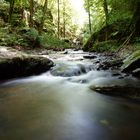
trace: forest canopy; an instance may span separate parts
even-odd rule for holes
[[[84,46],[85,50],[89,50],[89,48],[97,48],[101,45],[94,45],[100,42],[104,45],[112,43],[117,42],[117,45],[124,44],[134,43],[139,44],[140,28],[139,26],[140,18],[139,12],[140,8],[140,0],[91,0],[76,0],[78,1],[70,0],[0,0],[0,45],[11,46],[18,45],[24,47],[29,47],[33,48],[38,47],[46,47],[50,48],[54,46],[57,47],[70,47],[74,39],[80,41],[80,45],[85,44]]]

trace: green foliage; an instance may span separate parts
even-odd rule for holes
[[[3,28],[0,28],[0,45],[3,46],[16,46],[16,45],[24,47],[30,47],[28,46],[32,47],[36,41],[36,39],[38,36],[38,31],[33,28],[29,29],[30,28],[21,28],[23,29],[18,28],[18,27],[13,30],[13,28],[12,30],[10,25]]]
[[[62,40],[61,40],[56,37],[51,35],[52,34],[45,33],[43,34],[41,35],[43,36],[39,36],[41,45],[45,47],[46,48],[50,49],[50,48],[54,49],[52,48],[70,48],[71,46],[67,43]]]
[[[139,60],[140,58],[140,50],[136,50],[138,51],[134,51],[129,57],[126,57],[128,58],[123,61],[124,63],[122,67],[122,69],[126,68],[130,65],[137,60]]]
[[[97,32],[99,30],[104,26],[105,22],[105,15],[103,7],[103,0],[89,0],[89,2],[91,14],[92,29],[93,32]],[[85,8],[88,12],[88,5],[87,0],[85,0]],[[86,30],[88,30],[87,27]]]
[[[37,37],[38,37],[38,31],[36,29],[32,28],[23,28],[18,30],[18,35],[19,33],[21,37],[19,41],[19,44],[24,47],[29,47],[33,48],[35,42]]]
[[[37,30],[35,28],[31,28],[27,31],[26,36],[27,36],[35,40],[38,36],[39,35]]]
[[[66,42],[60,40],[51,34],[47,33],[42,33],[44,34],[39,35],[38,31],[34,28],[32,28],[28,30],[26,34],[25,32],[24,39],[25,37],[24,42],[25,42],[29,45],[28,46],[33,48],[38,47],[44,47],[49,49],[52,48],[52,49],[55,48],[69,48],[70,46],[69,44],[65,43]]]
[[[133,46],[135,50],[140,50],[140,42],[135,42],[137,43],[133,43],[135,44]]]
[[[137,32],[140,33],[136,30],[139,30],[139,23],[140,19],[139,14],[139,10],[137,10],[139,0],[106,0],[107,4],[108,12],[108,23],[107,21],[105,25],[105,14],[106,14],[104,10],[103,11],[104,6],[103,4],[104,0],[88,0],[90,1],[90,5],[92,21],[92,29],[93,33],[89,38],[89,34],[88,32],[85,32],[85,38],[87,38],[87,40],[84,47],[85,50],[89,50],[98,51],[100,52],[108,50],[109,51],[114,51],[114,50],[119,48],[121,42],[122,45],[124,41],[125,42],[132,33],[132,36],[128,42],[129,43],[135,43],[134,48],[138,48],[140,40],[138,35],[136,35]],[[119,43],[118,46],[113,44],[109,41],[107,40],[115,40]],[[87,0],[85,0],[85,7],[87,10]],[[84,27],[86,31],[88,30],[88,25]],[[137,42],[138,45],[137,46],[135,42]]]
[[[45,0],[33,0],[32,8],[32,12],[30,11],[31,5],[30,1],[26,0],[4,0],[0,2],[0,45],[12,46],[19,45],[25,47],[29,47],[33,48],[37,47],[56,48],[66,48],[70,47],[70,45],[58,39],[56,36],[58,32],[58,9],[56,0],[48,0],[45,5]],[[85,0],[85,9],[88,11],[90,7],[90,9],[92,28],[93,33],[100,33],[95,37],[94,35],[93,41],[91,38],[92,44],[91,45],[93,50],[104,51],[109,50],[113,51],[117,46],[113,43],[106,40],[118,40],[122,37],[123,42],[131,33],[135,29],[133,29],[135,25],[131,26],[129,31],[127,31],[131,23],[136,9],[136,5],[139,0],[90,0]],[[67,38],[71,39],[78,37],[77,32],[79,27],[75,24],[74,24],[72,20],[72,16],[74,16],[74,12],[70,6],[70,1],[64,0],[59,2],[60,10],[60,38]],[[84,37],[84,42],[86,42],[90,36],[89,27],[87,23],[81,31],[83,31]],[[133,43],[137,42],[134,47],[139,48],[139,43],[140,41],[139,36],[135,37],[134,35]],[[32,28],[29,28],[30,22],[30,15],[32,15],[33,22],[32,24]],[[105,12],[105,8],[104,3],[106,1],[106,8],[108,12]],[[28,15],[25,17],[24,12]],[[140,14],[138,12],[136,14]],[[123,33],[125,34],[123,37]],[[32,14],[28,13],[31,12]]]
[[[0,45],[3,46],[20,46],[28,48],[32,48],[43,47],[50,49],[61,48],[61,49],[65,48],[69,48],[71,47],[70,44],[67,43],[61,40],[60,40],[51,34],[47,33],[42,33],[44,34],[39,35],[38,31],[34,28],[16,28],[15,31],[11,29],[10,25],[3,28],[0,28]]]
[[[3,46],[11,46],[20,45],[21,36],[15,32],[10,30],[9,31],[10,27],[8,26],[4,28],[0,28],[0,45]]]
[[[70,45],[56,38],[57,32],[57,19],[58,14],[57,11],[57,1],[53,0],[48,0],[48,3],[45,5],[46,9],[44,8],[45,0],[33,0],[33,3],[32,7],[33,11],[32,15],[33,21],[33,25],[31,29],[29,29],[30,21],[30,11],[31,5],[30,1],[24,0],[2,0],[4,1],[0,1],[0,24],[1,28],[0,35],[1,45],[12,46],[19,45],[25,47],[32,47],[30,48],[46,46],[47,47],[52,45],[52,47],[70,47]],[[79,27],[72,23],[72,17],[73,13],[71,7],[70,2],[66,0],[64,0],[59,3],[60,5],[60,38],[74,38],[78,28]],[[6,24],[10,24],[7,26],[6,33],[4,30]]]
[[[53,16],[51,12],[51,10],[47,9],[46,14],[45,12],[44,23],[43,30],[45,30],[47,32],[54,34],[55,33],[54,29],[55,27],[53,21]],[[41,24],[43,14],[42,7],[43,6],[38,6],[38,7],[34,14],[34,23],[35,21],[36,25],[34,25],[37,30],[39,31]]]
[[[110,41],[106,41],[100,42],[94,44],[90,51],[104,52],[107,51],[114,52],[118,47],[119,45],[115,42],[117,41],[112,41],[111,39]]]
[[[0,18],[5,22],[9,21],[8,20],[8,13],[9,5],[5,2],[1,3],[0,4]]]
[[[136,0],[107,0],[108,8],[109,15],[108,24],[114,24],[114,22],[120,22],[124,20],[125,21],[127,21],[126,27],[130,24],[134,11],[135,6],[134,6],[136,2],[134,1]],[[105,0],[89,0],[90,2],[91,15],[92,21],[92,29],[93,33],[97,32],[105,26],[105,13],[103,9],[103,1]],[[87,0],[85,0],[85,7],[87,11]],[[88,30],[88,26],[85,26],[85,30],[87,31]],[[85,32],[85,37],[87,37],[88,32]],[[123,26],[119,26],[118,31],[121,27]],[[125,29],[126,28],[122,29],[125,30]]]
[[[118,0],[120,1],[114,0],[108,0],[108,4],[109,4],[111,9],[110,12],[109,17],[110,15],[109,22],[112,23],[116,21],[122,20],[125,19],[123,20],[127,19],[128,21],[128,23],[131,19],[133,15],[134,10],[133,9],[134,1],[132,5],[132,2],[134,0],[128,0],[130,1],[126,0]]]

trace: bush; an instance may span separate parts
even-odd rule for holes
[[[136,43],[132,46],[134,46],[134,50],[140,50],[140,43]]]
[[[19,39],[20,41],[21,37],[21,36],[15,32],[14,31],[10,31],[10,29],[8,25],[7,27],[1,28],[0,29],[0,45],[3,46],[9,46],[20,45]]]
[[[39,38],[40,42],[43,47],[51,49],[49,48],[61,48],[59,49],[64,48],[70,48],[70,44],[69,44],[64,41],[63,41],[52,35],[47,33],[43,33],[45,34],[42,34],[42,36],[39,36]]]
[[[119,44],[115,43],[117,42],[115,41],[109,40],[111,41],[105,41],[97,43],[95,43],[91,49],[91,51],[102,52],[109,51],[110,52],[114,52],[118,47],[119,49]]]

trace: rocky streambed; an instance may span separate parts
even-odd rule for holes
[[[46,50],[41,52],[34,52],[27,53],[20,51],[7,47],[0,47],[0,79],[3,80],[7,79],[23,77],[40,74],[49,70],[50,74],[54,76],[65,77],[69,77],[68,80],[72,82],[89,83],[89,88],[99,93],[107,94],[108,95],[126,97],[132,99],[140,100],[140,88],[139,73],[140,61],[139,57],[140,51],[135,52],[124,59],[117,56],[113,54],[104,54],[88,53],[81,51],[65,50],[67,51],[55,53],[55,52],[46,53]]]
[[[140,65],[139,61],[139,57],[138,55],[139,51],[133,53],[127,57],[123,58],[113,54],[108,54],[84,53],[84,52],[78,56],[78,54],[74,55],[74,52],[67,52],[67,54],[60,54],[62,55],[60,58],[54,57],[58,62],[55,67],[54,66],[50,72],[53,76],[69,77],[71,77],[67,79],[72,82],[76,82],[85,84],[87,83],[89,84],[89,88],[99,93],[100,93],[113,96],[123,97],[135,100],[140,101],[140,90],[139,69]],[[68,60],[66,59],[70,58],[70,60],[65,62],[64,60]],[[74,57],[76,57],[76,62]],[[136,53],[137,55],[138,57],[136,57]],[[79,62],[81,63],[77,63],[77,61]]]
[[[102,59],[96,60],[96,57],[91,56],[87,57],[89,56],[84,57],[91,60],[94,59],[95,59],[94,63],[96,63],[96,70],[105,71],[111,71],[109,72],[113,74],[112,75],[111,77],[105,76],[93,81],[95,81],[89,88],[99,93],[105,94],[113,96],[119,96],[140,101],[140,50],[137,50],[129,55],[121,57],[120,57],[117,55],[112,54],[108,55],[103,54],[101,58]]]
[[[140,138],[139,132],[140,128],[139,121],[140,123],[140,109],[139,102],[132,102],[132,100],[127,100],[126,97],[135,101],[139,101],[140,93],[140,81],[130,73],[123,73],[121,69],[123,65],[118,66],[112,56],[101,54],[90,54],[86,52],[80,51],[67,50],[67,53],[63,52],[52,52],[46,55],[33,55],[40,58],[44,59],[36,63],[39,65],[35,68],[41,67],[40,63],[45,59],[45,62],[50,62],[52,66],[48,71],[36,76],[32,73],[35,76],[29,76],[25,78],[16,78],[0,83],[0,138],[3,140],[17,140],[21,139],[28,140],[101,140],[104,138],[104,140],[139,140]],[[107,63],[113,62],[113,67],[105,65],[105,60]],[[43,71],[47,71],[48,65],[43,65],[44,67]],[[14,60],[14,56],[10,59],[8,56],[9,60]],[[32,67],[33,72],[35,67]],[[30,60],[31,63],[34,60]],[[29,65],[23,65],[27,67]],[[22,67],[18,67],[18,70]],[[53,66],[52,60],[54,62]],[[14,55],[15,50],[13,52]],[[4,54],[8,55],[8,53]]]

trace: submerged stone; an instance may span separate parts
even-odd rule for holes
[[[94,59],[98,57],[95,55],[86,55],[84,56],[83,57],[83,58],[88,59]]]

